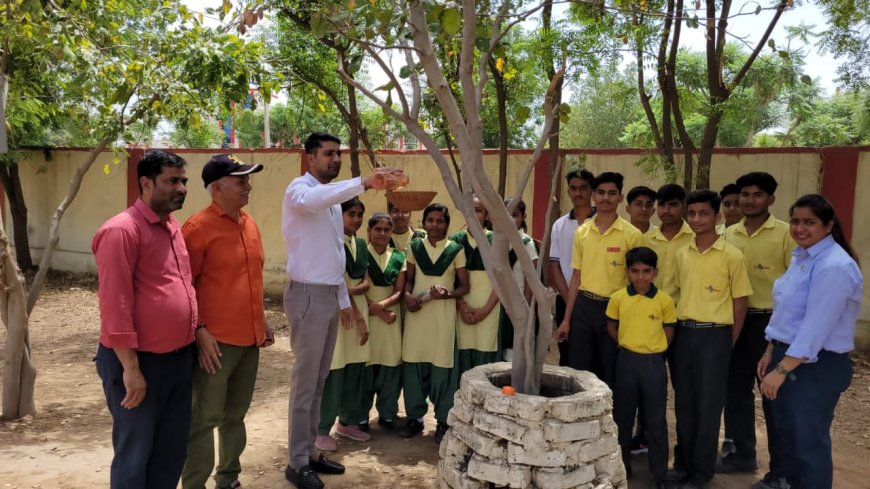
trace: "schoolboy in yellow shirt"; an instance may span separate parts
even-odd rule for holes
[[[617,214],[617,206],[622,202],[623,175],[613,172],[604,172],[593,180],[593,197],[598,213],[579,227],[574,236],[572,259],[573,274],[570,282],[566,314],[556,334],[558,341],[568,341],[570,352],[570,368],[591,371],[612,388],[613,383],[617,345],[607,333],[605,312],[609,298],[613,293],[627,285],[624,260],[626,251],[634,247],[645,246],[646,241],[641,232]]]
[[[667,470],[668,452],[668,438],[666,418],[667,388],[667,375],[665,365],[665,352],[673,336],[676,319],[675,305],[670,296],[655,287],[653,280],[658,274],[656,253],[648,247],[639,247],[628,250],[625,259],[630,285],[614,293],[609,301],[606,314],[609,335],[619,344],[616,365],[613,413],[618,429],[623,460],[627,473],[631,474],[630,450],[635,412],[639,406],[643,404],[644,425],[648,448],[649,467],[657,487],[663,487]]]
[[[694,241],[676,253],[673,274],[666,282],[666,289],[673,298],[677,292],[677,325],[673,346],[673,377],[678,449],[675,454],[676,470],[671,479],[685,482],[683,489],[707,488],[714,474],[721,415],[725,400],[731,349],[741,331],[752,291],[743,254],[714,231],[720,205],[720,196],[709,190],[696,190],[687,197],[687,220],[696,235]]]

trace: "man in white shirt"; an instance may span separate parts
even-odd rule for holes
[[[570,171],[566,176],[569,197],[572,203],[572,210],[555,221],[552,227],[549,254],[548,275],[549,285],[557,291],[555,324],[559,325],[564,317],[568,293],[568,288],[573,272],[571,265],[573,246],[573,237],[580,224],[595,214],[595,210],[591,204],[593,174],[587,170],[578,168]],[[568,366],[569,349],[566,342],[558,343],[560,353],[559,366]]]
[[[403,175],[401,171],[388,168],[377,168],[371,175],[333,183],[341,168],[340,139],[326,133],[313,133],[305,142],[305,158],[309,166],[308,172],[292,181],[285,192],[282,213],[282,233],[286,243],[288,283],[284,296],[284,309],[290,324],[290,342],[296,359],[292,368],[289,404],[289,462],[284,476],[300,489],[320,489],[324,485],[315,473],[344,474],[344,466],[329,460],[315,447],[323,386],[329,370],[336,339],[339,319],[347,327],[356,321],[344,279],[345,262],[341,203],[370,189],[392,189]]]

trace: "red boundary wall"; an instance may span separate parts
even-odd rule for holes
[[[861,147],[824,147],[819,151],[822,161],[822,173],[821,192],[831,203],[835,209],[847,240],[851,240],[853,225],[858,165]]]

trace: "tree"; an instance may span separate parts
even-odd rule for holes
[[[481,111],[490,72],[487,68],[497,46],[515,25],[539,10],[539,6],[528,9],[510,2],[476,2],[469,0],[446,4],[410,0],[394,2],[321,2],[310,6],[310,26],[314,36],[335,35],[337,43],[361,50],[383,69],[389,81],[378,89],[367,87],[343,70],[343,60],[339,60],[338,71],[346,81],[378,105],[393,119],[400,122],[427,147],[441,174],[453,202],[466,218],[471,233],[477,241],[495,290],[516,327],[513,385],[523,392],[537,395],[543,362],[550,342],[554,294],[541,283],[540,274],[526,254],[517,253],[525,279],[533,290],[534,299],[531,305],[527,304],[520,289],[512,279],[508,256],[508,244],[519,250],[523,246],[509,212],[483,166],[483,124]],[[421,110],[427,101],[440,109],[461,158],[460,174],[456,174],[421,121]],[[519,197],[529,178],[535,161],[542,152],[560,108],[556,102],[564,70],[563,66],[554,75],[545,94],[543,133],[529,162],[521,172],[515,197]],[[479,197],[489,212],[495,234],[490,246],[473,214],[472,192]],[[388,63],[387,53],[405,64],[396,76]],[[539,333],[535,339],[531,311],[536,306],[541,322]],[[455,63],[458,85],[452,88],[448,76],[451,65],[446,63]],[[458,41],[459,50],[440,52],[439,46]]]
[[[870,81],[870,65],[867,61],[870,57],[870,0],[818,0],[818,5],[829,20],[825,29],[821,35],[821,47],[843,61],[838,70],[840,83],[846,87],[857,88],[866,87]]]
[[[778,49],[770,35],[783,14],[792,4],[793,0],[777,0],[772,7],[763,7],[758,3],[753,10],[748,2],[739,5],[730,0],[696,0],[692,6],[683,0],[644,0],[628,2],[617,0],[610,3],[601,2],[599,9],[586,14],[614,27],[626,45],[630,45],[634,52],[638,93],[657,149],[669,174],[674,174],[676,169],[676,155],[681,152],[683,157],[683,183],[686,188],[708,187],[710,167],[713,149],[717,141],[729,100],[744,82],[765,46]],[[683,95],[679,89],[679,81],[683,75],[676,65],[681,47],[683,25],[688,28],[703,28],[706,37],[703,75],[706,111],[703,115],[703,129],[699,138],[693,138],[689,131],[687,115],[683,111]],[[750,53],[735,70],[727,70],[728,27],[731,22],[739,22],[739,17],[754,12],[755,16],[767,10],[773,13],[765,30],[757,41],[750,44]],[[655,88],[658,92],[659,111],[653,108],[654,94],[647,82],[647,68],[650,64],[655,77]],[[788,51],[778,50],[787,56]]]
[[[174,124],[174,128],[170,134],[170,139],[174,147],[187,148],[220,148],[224,138],[224,134],[217,121],[208,118],[204,120],[196,118],[193,120],[183,120]]]
[[[140,120],[153,128],[159,118],[182,114],[208,114],[232,100],[245,100],[250,81],[259,82],[261,93],[269,91],[269,81],[258,79],[261,45],[244,43],[227,29],[209,30],[179,2],[172,0],[136,0],[128,2],[98,1],[59,5],[53,2],[5,2],[0,13],[0,23],[4,34],[1,73],[8,78],[13,91],[19,84],[36,93],[56,95],[40,100],[48,114],[63,112],[74,106],[89,116],[92,136],[97,142],[77,169],[68,187],[67,194],[54,211],[51,221],[48,242],[26,297],[20,274],[5,258],[3,272],[7,285],[1,295],[0,304],[7,307],[1,311],[9,334],[5,356],[7,367],[4,373],[3,418],[15,418],[36,412],[33,394],[35,371],[31,363],[27,318],[39,296],[59,240],[59,223],[78,192],[82,179],[100,153],[126,135],[127,128]],[[9,119],[14,120],[18,111],[28,110],[27,99],[9,99]],[[27,138],[25,125],[11,128],[10,145]],[[36,63],[42,76],[31,78],[26,63]],[[15,223],[16,232],[26,232]],[[0,245],[5,240],[0,229]]]
[[[633,67],[629,67],[624,71],[620,71],[617,62],[606,65],[601,71],[590,73],[580,80],[573,92],[571,102],[571,117],[562,132],[562,144],[567,147],[582,148],[620,148],[632,145],[621,138],[627,127],[633,122],[644,117],[638,97],[634,79]],[[648,147],[653,144],[651,138],[648,143],[641,146]]]

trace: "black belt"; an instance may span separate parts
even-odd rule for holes
[[[772,314],[774,309],[770,308],[749,308],[748,313],[748,314],[752,315],[757,314]]]
[[[192,342],[185,346],[171,351],[158,353],[155,352],[139,351],[137,353],[152,356],[167,356],[176,355],[188,352],[193,348],[196,343]]]
[[[722,324],[710,322],[700,322],[692,320],[678,320],[678,326],[693,329],[705,329],[723,327],[729,327],[730,325],[726,324]]]
[[[602,296],[585,290],[581,290],[581,292],[583,296],[593,300],[600,301],[609,301],[609,297]]]

